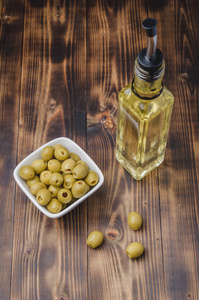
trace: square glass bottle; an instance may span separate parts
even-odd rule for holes
[[[165,67],[163,56],[160,50],[156,48],[157,41],[156,20],[150,18],[143,21],[143,26],[146,30],[148,37],[148,47],[142,50],[135,61],[135,74],[133,82],[122,89],[119,94],[118,99],[118,116],[116,142],[116,158],[131,175],[137,180],[141,179],[163,162],[164,158],[174,98],[172,94],[163,84],[162,80],[164,75]]]

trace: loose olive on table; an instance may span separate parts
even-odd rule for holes
[[[136,212],[132,212],[130,213],[129,214],[127,220],[130,227],[132,229],[136,231],[136,230],[140,229],[140,228],[142,225],[142,218],[140,214]]]
[[[139,242],[135,242],[131,243],[126,249],[126,252],[130,259],[131,258],[137,258],[141,256],[143,254],[144,250],[144,246]]]
[[[98,231],[94,231],[90,233],[87,239],[87,245],[92,248],[95,248],[101,245],[103,241],[103,236],[102,232]]]

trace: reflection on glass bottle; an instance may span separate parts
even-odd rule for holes
[[[161,51],[156,48],[157,38],[156,23],[155,19],[150,18],[143,21],[143,26],[146,30],[148,37],[148,47],[142,50],[135,62],[135,76],[133,82],[122,89],[119,94],[118,101],[118,118],[116,144],[116,158],[133,177],[138,180],[143,178],[147,174],[160,165],[164,159],[168,133],[174,98],[169,90],[163,86],[162,79],[164,75],[165,65]]]

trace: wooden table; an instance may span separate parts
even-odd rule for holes
[[[199,4],[198,0],[144,1],[109,1],[91,1],[3,0],[0,4],[1,17],[0,24],[0,167],[0,300],[21,299],[63,300],[82,299],[122,300],[131,299],[168,300],[199,299],[199,259],[198,207],[199,151],[199,106],[198,102],[199,86],[199,43],[198,16]],[[158,19],[158,46],[164,54],[166,65],[165,84],[175,96],[175,102],[164,163],[141,181],[135,181],[121,166],[115,159],[115,148],[117,97],[119,90],[132,80],[134,61],[140,49],[144,47],[147,41],[140,23],[148,16]],[[65,136],[75,141],[89,154],[102,170],[105,178],[104,184],[97,193],[67,215],[57,220],[49,219],[38,210],[15,183],[13,173],[15,166],[29,154],[43,144],[59,136]],[[125,252],[127,245],[134,241],[141,241],[145,247],[145,253],[140,259],[130,260]],[[87,234],[96,229],[102,231],[105,237],[103,245],[95,250],[88,248],[86,243]],[[135,233],[128,227],[127,220],[128,212],[139,211],[143,218],[143,228]]]

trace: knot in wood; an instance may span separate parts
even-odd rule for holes
[[[26,250],[26,254],[30,255],[33,251],[33,248],[32,247],[28,247]]]
[[[69,299],[65,296],[62,295],[58,297],[57,300],[67,300]]]
[[[110,233],[107,233],[107,237],[111,240],[115,240],[116,236],[116,234],[112,232],[108,232]]]
[[[107,128],[112,130],[112,133],[116,128],[116,126],[114,121],[112,117],[108,112],[104,112],[101,116],[101,123],[105,125],[106,125]]]
[[[62,14],[62,10],[60,5],[57,5],[56,12],[56,17],[60,18],[61,14]]]
[[[188,80],[188,74],[187,73],[183,73],[180,75],[180,79],[183,80]]]
[[[2,17],[3,24],[4,23],[8,23],[6,24],[10,23],[11,19],[11,16],[6,16]]]
[[[2,8],[1,14],[1,18],[3,23],[8,23],[6,24],[10,23],[11,17],[11,16],[6,15],[5,8]]]
[[[114,227],[115,228],[110,228],[106,231],[106,235],[108,239],[113,241],[116,240],[118,241],[121,237],[120,227],[119,229],[116,224]]]
[[[56,101],[52,99],[50,101],[49,108],[50,110],[54,110],[56,106]]]

